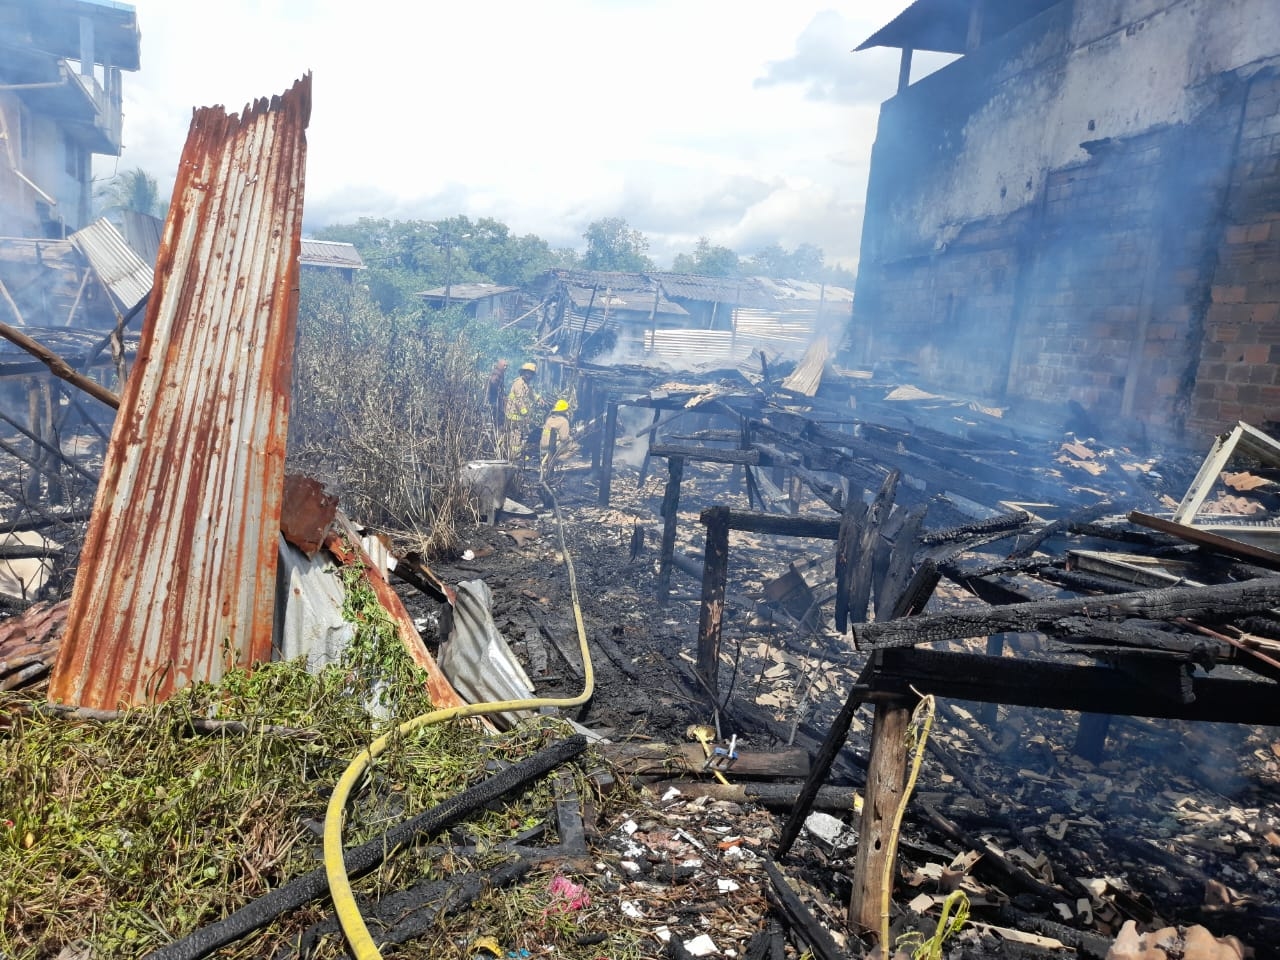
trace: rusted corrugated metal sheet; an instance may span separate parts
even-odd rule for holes
[[[228,116],[221,106],[195,111],[159,251],[155,291],[149,299],[139,355],[123,394],[73,594],[68,629],[51,679],[49,699],[104,709],[165,697],[181,685],[220,678],[228,663],[249,664],[270,657],[275,575],[292,356],[296,322],[297,278],[310,87],[309,75],[283,95]]]

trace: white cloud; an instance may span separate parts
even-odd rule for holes
[[[410,5],[380,0],[355,5],[324,0],[228,0],[214,8],[169,0],[136,0],[142,43],[142,70],[125,78],[125,151],[118,168],[143,167],[170,187],[193,106],[222,103],[234,111],[253,98],[280,92],[308,69],[315,75],[307,177],[307,227],[362,217],[492,216],[558,245],[579,246],[587,222],[619,213],[648,235],[660,262],[704,235],[747,253],[769,242],[819,244],[833,261],[854,264],[878,101],[892,94],[897,64],[884,50],[852,55],[850,48],[901,11],[908,0],[843,0],[837,3],[708,0],[564,0],[538,5],[506,0]]]

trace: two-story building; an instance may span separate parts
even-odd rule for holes
[[[88,224],[92,214],[92,154],[118,156],[122,146],[121,73],[139,69],[140,38],[134,6],[109,0],[0,0],[0,236],[60,238]]]

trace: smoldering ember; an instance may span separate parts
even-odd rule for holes
[[[585,260],[491,221],[363,222],[302,238],[311,76],[236,112],[196,108],[166,209],[140,169],[110,198],[94,197],[90,158],[122,154],[122,85],[141,62],[136,10],[107,0],[0,0],[0,125],[7,151],[0,192],[0,958],[392,957],[1097,958],[1280,957],[1280,7],[1271,0],[914,0],[859,47],[901,50],[898,91],[880,110],[856,276],[827,268],[815,247],[744,258],[706,242],[662,272],[624,220],[592,223]],[[914,51],[956,54],[947,66],[912,83]]]

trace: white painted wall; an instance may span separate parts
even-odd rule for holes
[[[949,65],[900,95],[905,99],[946,91],[951,83],[974,83],[976,65],[1004,74],[1001,84],[962,123],[948,156],[937,156],[928,182],[909,205],[893,210],[893,232],[909,246],[941,248],[968,221],[1010,215],[1037,197],[1047,172],[1086,160],[1085,141],[1129,137],[1157,127],[1187,122],[1208,104],[1206,82],[1218,74],[1280,58],[1280,0],[1076,0],[1066,34],[1037,36],[997,64],[982,63],[984,51]]]

